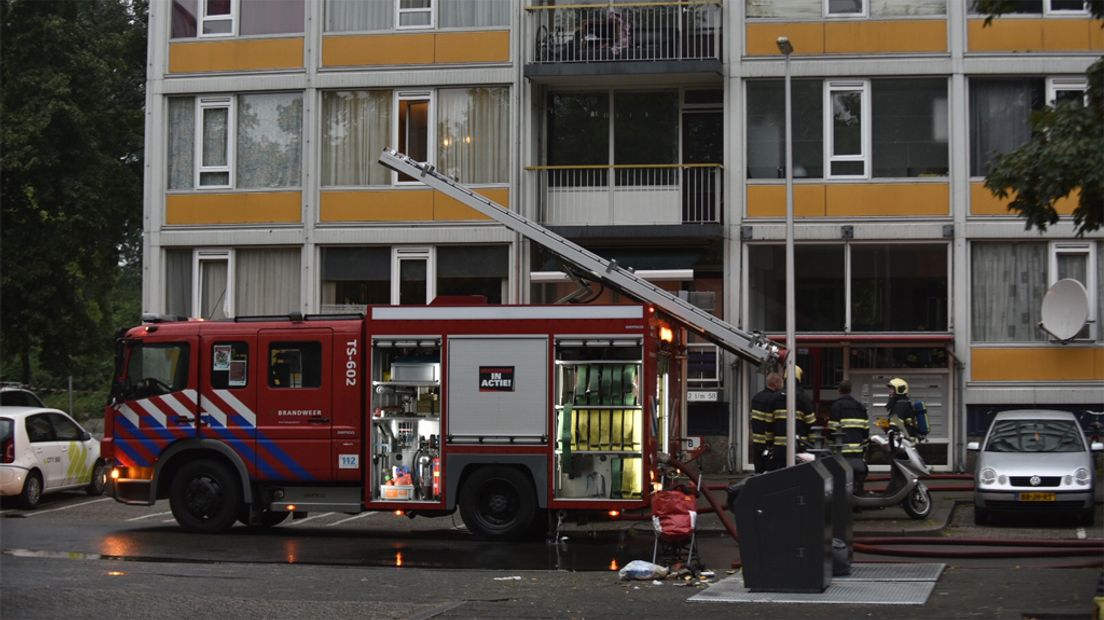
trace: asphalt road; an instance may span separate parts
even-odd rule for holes
[[[856,560],[943,562],[947,567],[925,606],[728,603],[687,602],[701,588],[673,582],[619,582],[615,569],[632,559],[650,559],[653,539],[646,523],[601,529],[574,528],[563,545],[482,543],[471,540],[458,518],[410,520],[387,513],[313,515],[260,533],[238,526],[227,535],[207,536],[180,532],[163,502],[151,507],[122,506],[109,499],[64,494],[47,498],[36,512],[0,507],[0,614],[3,618],[166,617],[219,618],[293,616],[298,618],[371,616],[387,618],[554,617],[651,618],[673,617],[826,618],[1088,618],[1100,568],[1045,568],[1101,560],[1097,557],[982,559],[972,558],[916,559],[858,555]],[[1079,529],[1074,524],[1018,522],[998,527],[974,528],[969,505],[956,505],[946,535],[1012,539],[1039,538],[1053,539],[1104,538],[1103,528]],[[732,540],[705,533],[698,546],[708,566],[722,579],[739,550]]]

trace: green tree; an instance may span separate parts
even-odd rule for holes
[[[99,387],[108,380],[103,367],[110,367],[112,338],[118,310],[132,311],[133,303],[121,303],[115,293],[124,267],[137,268],[141,250],[142,176],[147,0],[0,0],[0,190],[2,194],[0,253],[0,304],[5,378],[61,386],[65,376],[73,376],[79,388]]]
[[[1079,202],[1073,212],[1074,224],[1078,236],[1097,230],[1104,224],[1104,57],[1088,68],[1088,105],[1070,101],[1047,107],[1032,116],[1033,135],[1029,141],[1013,152],[995,155],[984,185],[1001,200],[1012,196],[1008,209],[1019,213],[1026,220],[1027,228],[1036,227],[1042,230],[1058,222],[1059,218],[1055,205],[1057,201],[1079,191]],[[1019,0],[976,0],[976,9],[987,16],[986,25],[990,24],[993,18],[1012,11]],[[1104,18],[1104,0],[1090,0],[1086,3],[1093,17]]]

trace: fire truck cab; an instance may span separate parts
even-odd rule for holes
[[[459,509],[468,528],[481,539],[515,539],[547,529],[549,511],[586,518],[647,506],[659,451],[666,447],[682,387],[675,356],[680,345],[666,322],[646,305],[578,306],[433,305],[370,307],[366,316],[246,317],[223,321],[157,321],[127,330],[120,336],[112,400],[105,412],[104,456],[113,460],[113,494],[120,502],[147,505],[166,497],[176,520],[188,531],[220,532],[239,522],[260,527],[278,524],[290,514],[324,511],[400,510],[412,515],[441,516]]]

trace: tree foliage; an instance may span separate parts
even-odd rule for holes
[[[55,382],[71,374],[81,388],[104,383],[103,366],[110,363],[114,313],[122,306],[114,294],[123,267],[136,268],[141,250],[142,161],[147,7],[144,0],[0,0],[0,81],[0,189],[3,197],[0,247],[2,334],[5,377],[27,382]]]
[[[1015,151],[994,156],[985,185],[994,195],[1002,199],[1010,197],[1009,210],[1017,212],[1025,219],[1027,228],[1036,227],[1043,230],[1059,221],[1056,202],[1070,195],[1078,195],[1078,203],[1073,212],[1075,230],[1078,236],[1097,230],[1104,224],[1104,57],[1094,63],[1088,70],[1088,106],[1071,100],[1036,112],[1031,119],[1033,134],[1031,139]],[[987,16],[986,25],[990,24],[993,18],[1013,10],[1016,0],[976,0],[976,9]],[[1089,0],[1090,13],[1097,18],[1104,18],[1104,0]]]

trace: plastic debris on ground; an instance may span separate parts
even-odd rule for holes
[[[522,578],[519,576],[509,576],[507,577],[495,577],[494,580],[499,581],[511,581],[515,580],[520,581]]]
[[[661,579],[666,578],[669,572],[667,568],[642,560],[633,560],[619,570],[619,575],[621,580],[638,580]]]

